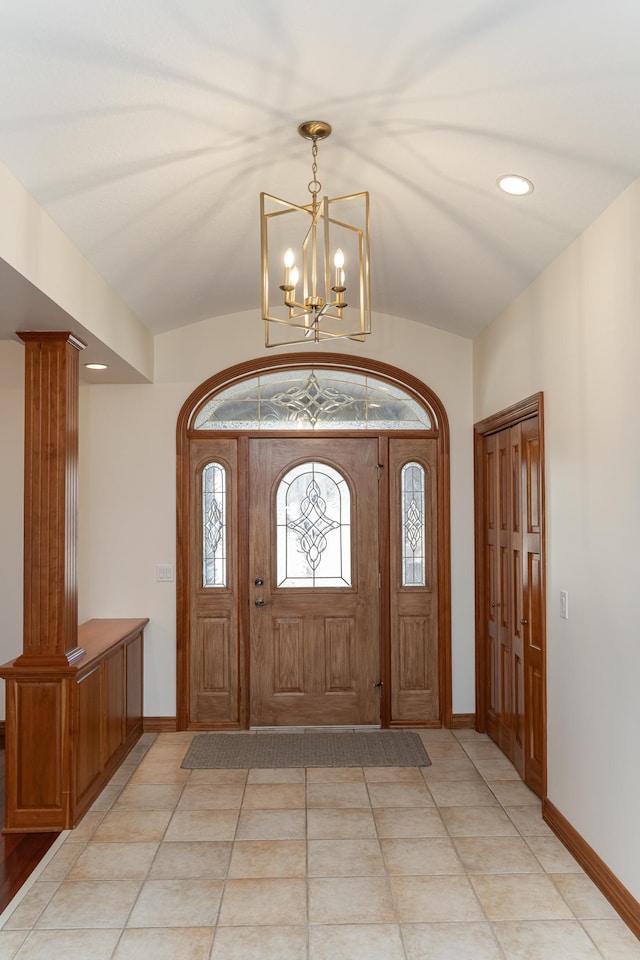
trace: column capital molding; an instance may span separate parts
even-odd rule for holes
[[[24,343],[43,342],[56,342],[67,343],[73,347],[80,351],[86,348],[87,344],[70,331],[17,331],[17,335]]]

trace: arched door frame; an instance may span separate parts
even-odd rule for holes
[[[176,567],[177,589],[177,730],[187,729],[189,725],[189,694],[190,672],[189,639],[190,632],[189,521],[191,514],[190,491],[189,442],[196,437],[221,436],[222,432],[196,431],[193,426],[195,415],[205,399],[244,380],[274,371],[307,368],[340,370],[374,376],[403,388],[431,411],[434,421],[434,430],[428,434],[437,440],[438,663],[440,707],[442,726],[452,726],[451,606],[449,427],[446,411],[438,396],[422,381],[401,369],[381,361],[335,353],[314,353],[310,355],[290,354],[258,358],[229,367],[215,374],[197,387],[182,405],[177,422],[177,471],[176,484],[177,530]],[[248,660],[246,656],[240,666],[241,686],[247,699]],[[247,620],[240,610],[240,629],[246,636]],[[382,670],[389,675],[390,664],[383,659]],[[246,702],[243,715],[246,722],[249,707]],[[222,435],[229,437],[235,434],[228,430]],[[239,431],[238,436],[246,435],[246,431]],[[261,436],[271,435],[261,430]],[[386,431],[375,431],[379,436]]]

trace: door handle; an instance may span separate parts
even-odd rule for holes
[[[521,625],[526,625],[528,624],[528,620],[526,619],[521,619],[520,622]]]
[[[268,605],[272,603],[272,601],[267,601],[263,598],[258,598],[254,601],[254,605],[259,608]]]

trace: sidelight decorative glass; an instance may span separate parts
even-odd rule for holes
[[[203,573],[203,587],[227,587],[227,559],[226,546],[227,540],[226,517],[226,468],[221,464],[214,461],[205,466],[202,475],[202,547]]]
[[[276,499],[277,531],[277,587],[351,587],[351,494],[345,478],[334,468],[319,462],[306,462],[295,467],[284,476],[278,488]]]
[[[401,487],[402,545],[402,586],[426,586],[425,538],[425,471],[422,465],[416,462],[409,462],[403,467],[401,473]]]
[[[434,428],[429,412],[406,390],[379,378],[341,370],[307,368],[281,371],[252,378],[229,387],[206,402],[197,414],[194,425],[197,430],[289,430],[295,431],[330,430],[429,430]]]

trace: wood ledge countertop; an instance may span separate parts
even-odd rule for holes
[[[67,675],[77,673],[93,661],[99,658],[114,647],[140,632],[149,623],[149,618],[114,619],[92,619],[79,625],[77,641],[79,647],[85,651],[83,655],[67,668],[59,668],[54,672],[61,672]],[[0,677],[5,671],[13,669],[15,661],[13,660],[0,666]],[[34,666],[30,664],[29,672],[34,672]],[[15,667],[16,673],[21,669]]]

